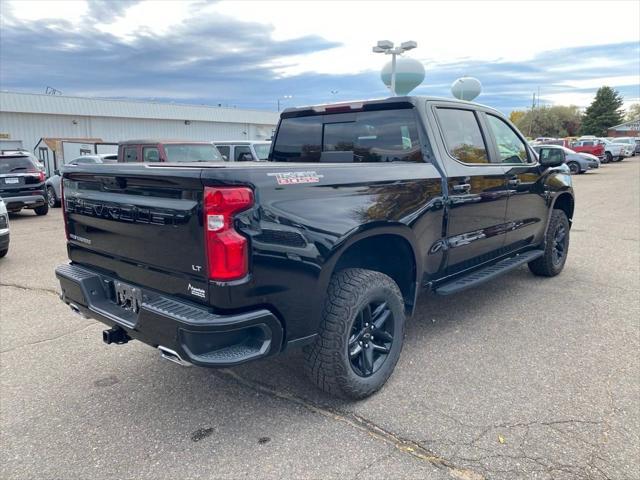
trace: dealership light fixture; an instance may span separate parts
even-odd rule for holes
[[[413,49],[417,47],[417,42],[411,41],[402,42],[399,47],[394,47],[394,43],[388,40],[382,40],[377,42],[377,44],[371,49],[375,53],[383,53],[386,55],[392,55],[391,80],[391,85],[390,87],[392,95],[396,95],[395,85],[396,83],[396,56],[401,55],[406,51]]]

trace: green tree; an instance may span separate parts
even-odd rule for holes
[[[519,122],[526,114],[526,112],[521,110],[515,110],[510,113],[509,118],[510,121],[515,124]]]
[[[617,91],[608,86],[604,86],[598,89],[594,100],[586,110],[580,131],[581,134],[585,135],[606,136],[607,129],[618,124],[622,123],[623,115],[621,108],[623,104],[623,100]]]
[[[542,136],[549,137],[564,137],[577,135],[581,124],[582,116],[578,106],[559,106],[544,107],[533,109],[515,117],[514,124],[525,134],[534,138]]]
[[[626,113],[625,117],[625,121],[632,121],[640,119],[640,103],[635,103],[631,105],[630,106]]]

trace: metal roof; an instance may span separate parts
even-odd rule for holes
[[[107,117],[183,120],[195,121],[276,125],[279,117],[278,113],[259,110],[251,110],[223,107],[127,100],[106,99],[11,92],[1,91],[0,96],[0,111],[6,112]]]

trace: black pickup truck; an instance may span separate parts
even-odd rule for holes
[[[283,111],[267,162],[106,165],[77,165],[66,169],[63,180],[65,224],[71,263],[57,268],[63,300],[75,311],[109,325],[103,341],[120,344],[135,338],[157,348],[163,357],[184,365],[226,367],[273,355],[295,347],[305,347],[308,372],[320,388],[337,395],[359,399],[373,393],[385,383],[400,358],[406,318],[413,312],[418,294],[426,290],[439,295],[453,294],[526,264],[535,275],[554,276],[562,270],[567,257],[574,200],[570,175],[560,149],[534,153],[520,133],[496,110],[468,102],[422,97],[394,97],[388,99],[290,109]]]

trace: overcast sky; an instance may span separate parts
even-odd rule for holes
[[[378,74],[388,57],[370,52],[377,40],[418,41],[418,48],[406,54],[423,62],[426,70],[425,82],[412,93],[450,97],[450,85],[458,76],[476,76],[483,84],[483,94],[476,100],[507,112],[530,106],[532,93],[540,89],[542,103],[588,105],[598,87],[609,84],[625,97],[625,105],[640,100],[640,4],[637,0],[592,2],[461,2],[284,1],[229,1],[214,2],[192,1],[0,1],[0,89],[41,93],[50,85],[68,95],[148,99],[275,110],[277,99],[292,94],[289,106],[387,96]]]

